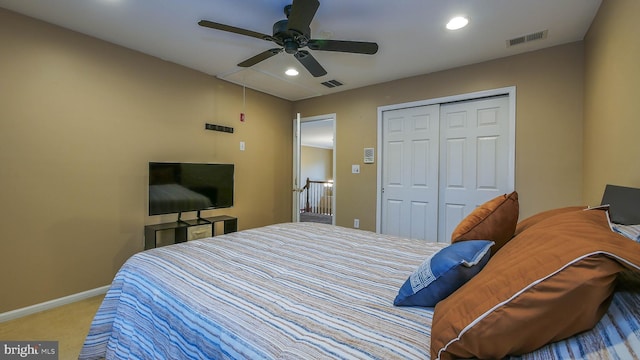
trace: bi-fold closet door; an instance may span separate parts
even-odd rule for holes
[[[513,166],[509,166],[510,141],[509,98],[507,95],[473,100],[411,107],[382,111],[381,142],[382,151],[381,174],[380,229],[381,233],[432,241],[449,242],[451,234],[457,224],[477,206],[501,194],[512,191]]]

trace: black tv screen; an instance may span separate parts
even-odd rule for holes
[[[186,163],[149,162],[149,215],[169,214],[220,208],[227,208],[233,206],[234,196],[234,164]]]

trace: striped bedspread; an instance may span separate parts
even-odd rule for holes
[[[316,223],[287,223],[243,231],[151,250],[136,254],[125,263],[117,275],[94,319],[79,359],[429,359],[431,308],[393,307],[393,300],[400,286],[425,258],[446,245],[399,238]],[[640,356],[640,306],[637,282],[632,278],[615,296],[611,309],[595,330],[548,346],[521,358],[527,359],[588,358],[628,359]]]
[[[512,357],[512,359],[535,360],[560,359],[586,359],[601,360],[608,359],[615,360],[640,359],[640,274],[628,272],[619,276],[617,289],[614,294],[612,302],[607,312],[599,322],[594,329],[582,333],[568,339],[550,344],[536,351],[520,357]]]
[[[136,254],[119,271],[94,320],[80,357],[84,359],[100,358],[195,359],[325,359],[340,358],[363,359],[428,359],[432,313],[430,309],[393,307],[393,300],[400,286],[424,259],[444,246],[316,223],[274,225],[155,249]]]

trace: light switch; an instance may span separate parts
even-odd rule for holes
[[[358,164],[354,164],[353,166],[352,164],[352,173],[355,174],[359,174],[360,172],[360,166]]]
[[[245,149],[245,143],[244,141],[240,141],[240,151],[244,151]]]

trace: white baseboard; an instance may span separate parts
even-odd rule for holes
[[[57,307],[96,296],[101,295],[106,293],[110,286],[105,286],[78,293],[45,302],[22,308],[10,311],[4,313],[0,313],[0,323],[22,317],[46,310],[52,309]]]

